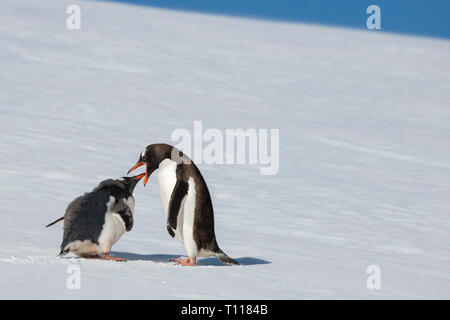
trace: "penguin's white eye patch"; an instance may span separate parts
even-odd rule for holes
[[[144,148],[141,154],[141,157],[144,158],[146,152],[146,148]]]

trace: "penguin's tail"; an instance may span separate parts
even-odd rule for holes
[[[51,223],[46,226],[46,228],[51,226],[59,222],[60,221],[64,220],[64,217],[62,217],[58,219]]]
[[[230,257],[226,254],[220,249],[219,248],[217,252],[215,252],[215,255],[219,261],[220,261],[227,264],[240,265],[240,263]]]

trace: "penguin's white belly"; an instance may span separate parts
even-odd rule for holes
[[[177,229],[173,231],[181,243],[183,243],[187,252],[188,256],[197,256],[197,248],[193,236],[194,215],[195,209],[195,187],[193,179],[191,177],[188,182],[189,186],[188,193],[185,197],[181,205],[177,220]],[[165,159],[160,164],[158,172],[158,179],[163,210],[168,218],[168,210],[172,193],[177,181],[176,173],[177,163],[169,159]]]
[[[195,183],[191,177],[188,181],[189,186],[188,193],[182,206],[182,219],[178,218],[178,225],[183,226],[181,231],[184,242],[185,249],[189,257],[197,257],[197,246],[193,236],[195,212],[196,200]]]
[[[177,163],[169,159],[165,159],[160,163],[158,173],[158,178],[160,193],[163,209],[166,214],[166,219],[168,215],[168,208],[172,192],[177,182],[176,173]]]
[[[112,247],[120,238],[126,231],[125,223],[118,213],[111,212],[111,208],[114,203],[110,204],[111,200],[108,204],[108,211],[105,216],[105,222],[104,224],[98,240],[98,245],[97,245],[99,253],[109,253]]]

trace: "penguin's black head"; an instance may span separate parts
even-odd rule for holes
[[[146,165],[146,173],[144,181],[144,186],[146,185],[148,180],[150,176],[159,166],[162,161],[166,159],[171,159],[175,157],[183,156],[182,152],[170,145],[166,144],[153,144],[147,146],[142,152],[137,162],[128,172],[128,174],[137,168],[143,165]],[[173,151],[175,151],[176,155],[173,155]],[[177,161],[176,159],[173,161]]]
[[[137,184],[146,174],[144,173],[141,174],[136,176],[130,177],[123,177],[121,178],[122,182],[125,186],[131,195],[132,194]]]

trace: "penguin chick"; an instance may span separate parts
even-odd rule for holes
[[[93,191],[78,197],[71,202],[67,208],[64,216],[46,226],[46,228],[64,219],[64,231],[60,254],[58,255],[64,255],[71,252],[81,257],[90,258],[102,258],[107,260],[122,261],[126,259],[109,256],[112,247],[126,231],[130,231],[133,226],[134,198],[132,194],[136,185],[145,174],[141,174],[133,177],[123,177],[117,180],[109,179],[101,182]]]

